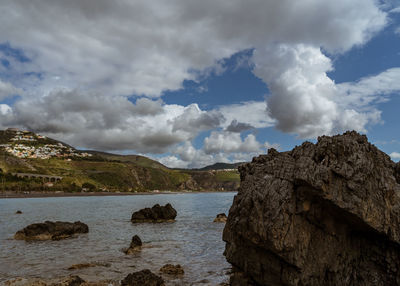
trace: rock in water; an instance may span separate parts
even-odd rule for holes
[[[15,214],[22,214],[22,211],[18,210],[17,210]]]
[[[133,213],[131,219],[132,223],[155,222],[153,223],[160,222],[173,222],[177,214],[176,210],[169,203],[164,206],[160,206],[159,204],[154,205],[152,208],[145,208]]]
[[[161,277],[156,275],[149,270],[147,269],[141,271],[132,273],[125,277],[121,282],[121,286],[165,286],[164,281]]]
[[[132,239],[131,243],[129,247],[125,252],[127,254],[131,254],[140,250],[141,250],[142,242],[139,236],[137,235],[136,235],[132,237]]]
[[[184,270],[182,266],[179,264],[175,265],[171,264],[167,264],[160,268],[160,272],[164,273],[165,274],[172,275],[176,276],[185,274],[184,273]]]
[[[280,153],[273,149],[269,150],[268,154],[254,158],[252,162],[239,168],[241,176],[241,186],[230,210],[222,238],[226,241],[225,257],[238,270],[231,278],[232,285],[400,285],[400,163],[393,163],[389,157],[367,141],[367,137],[353,131],[333,137],[321,136],[316,144],[306,142],[290,151]]]
[[[227,220],[227,215],[226,217],[225,213],[221,213],[217,215],[213,222],[226,222]]]
[[[23,229],[18,231],[14,236],[15,239],[20,240],[58,240],[71,237],[79,233],[88,233],[89,230],[87,225],[79,221],[74,223],[68,222],[61,222],[59,221],[55,222],[47,221],[43,223],[37,223],[29,225]]]

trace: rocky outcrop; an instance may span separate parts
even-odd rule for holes
[[[158,276],[147,269],[141,271],[132,273],[125,277],[121,282],[121,286],[164,286],[164,280],[159,276]]]
[[[389,156],[379,150],[367,141],[367,137],[354,132],[346,132],[345,134],[331,137],[319,137],[316,144],[306,142],[289,152],[280,153],[273,149],[269,150],[268,154],[254,158],[252,162],[239,168],[241,176],[241,186],[230,210],[222,238],[226,241],[225,257],[234,267],[235,273],[231,278],[231,285],[400,285],[400,166],[390,160]]]
[[[169,203],[164,206],[160,206],[159,204],[154,205],[152,208],[145,208],[133,213],[131,219],[132,223],[136,223],[151,222],[155,223],[162,222],[172,222],[174,221],[177,214],[176,210]]]
[[[88,233],[89,229],[87,225],[79,221],[74,223],[68,222],[61,222],[59,221],[55,222],[47,221],[43,223],[37,223],[29,225],[23,229],[18,231],[14,236],[15,239],[20,240],[58,240],[68,238],[80,233]]]
[[[175,276],[182,275],[184,274],[184,270],[182,266],[179,264],[175,265],[171,264],[167,264],[160,268],[160,272],[162,272],[162,273]]]
[[[217,215],[213,222],[225,222],[227,221],[227,217],[225,213],[221,213]]]
[[[132,240],[130,245],[128,249],[125,250],[126,255],[127,254],[131,254],[136,252],[140,250],[141,250],[142,242],[139,236],[137,235],[136,235],[132,237]]]

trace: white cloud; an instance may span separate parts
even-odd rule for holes
[[[391,152],[393,153],[389,154],[390,157],[395,160],[400,160],[400,153],[398,152]]]
[[[18,88],[17,88],[10,83],[9,82],[5,82],[0,79],[0,101],[3,100],[8,97],[22,93],[22,90]]]
[[[218,132],[212,131],[209,137],[204,138],[204,150],[206,154],[220,153],[221,152],[227,153],[248,152],[258,152],[262,145],[258,142],[253,134],[249,134],[243,141],[239,133],[223,132]]]
[[[400,36],[400,27],[396,27],[398,28],[395,28],[394,33],[395,31],[395,34]]]

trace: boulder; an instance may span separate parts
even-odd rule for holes
[[[178,275],[183,275],[184,273],[183,267],[179,264],[175,265],[169,264],[167,264],[160,268],[160,272],[164,273],[165,274],[177,276]]]
[[[132,239],[131,243],[129,247],[125,252],[127,254],[131,254],[136,252],[140,250],[141,250],[142,242],[139,236],[137,235],[136,235],[132,237]]]
[[[154,223],[163,222],[172,222],[174,221],[177,214],[176,210],[169,203],[164,206],[160,206],[159,204],[154,205],[152,208],[145,208],[140,210],[133,213],[131,219],[132,223],[137,223],[150,222]]]
[[[164,286],[164,280],[159,276],[158,276],[147,269],[141,271],[132,273],[126,276],[121,282],[121,286]]]
[[[353,131],[331,137],[325,136],[319,137],[316,144],[306,142],[290,151],[280,153],[273,149],[269,150],[268,154],[254,158],[252,162],[240,167],[241,185],[238,193],[234,199],[223,234],[223,239],[226,243],[225,256],[236,271],[231,278],[231,285],[400,285],[400,186],[399,165],[391,161],[390,157],[368,142],[367,137]]]
[[[43,223],[37,223],[29,225],[23,229],[18,231],[14,236],[15,239],[20,240],[58,240],[71,237],[79,233],[88,233],[89,230],[87,225],[79,221],[73,223],[69,222],[61,222],[59,221],[55,222],[47,221]]]
[[[221,213],[217,215],[213,222],[226,222],[227,220],[227,215],[226,217],[225,213]]]

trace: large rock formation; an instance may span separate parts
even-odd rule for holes
[[[241,186],[230,210],[222,238],[226,241],[226,258],[234,267],[235,273],[231,278],[231,285],[400,285],[400,163],[395,164],[389,157],[367,141],[367,137],[354,132],[346,132],[345,134],[331,137],[321,136],[315,145],[307,142],[289,152],[280,153],[272,149],[265,155],[254,158],[252,162],[239,168],[241,175]]]
[[[172,222],[174,221],[177,214],[176,210],[169,203],[164,206],[160,206],[159,204],[154,205],[152,208],[145,208],[140,210],[133,213],[131,218],[131,222],[133,223],[154,222],[152,223],[165,222]]]
[[[23,229],[18,231],[14,236],[15,239],[20,240],[58,240],[71,237],[79,233],[88,233],[89,229],[87,225],[79,221],[73,223],[69,222],[61,222],[59,221],[55,222],[47,221],[43,223],[37,223],[29,225]]]

